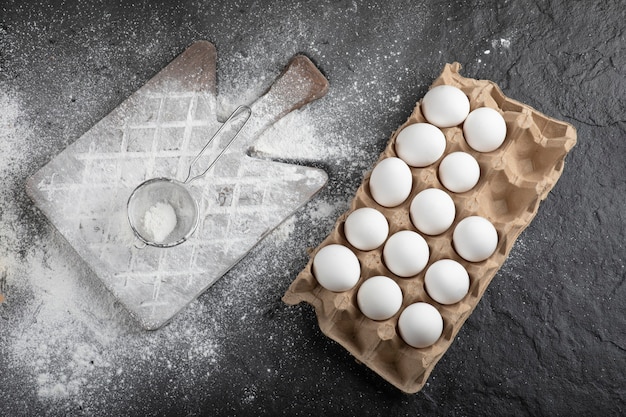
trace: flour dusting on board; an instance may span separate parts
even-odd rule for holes
[[[0,96],[0,104],[4,110],[0,115],[0,140],[3,162],[0,194],[5,202],[0,223],[3,244],[0,260],[6,273],[5,302],[0,305],[0,314],[11,317],[1,336],[11,341],[7,370],[23,369],[30,373],[36,389],[35,395],[42,401],[61,402],[67,408],[72,404],[87,407],[86,399],[104,387],[126,388],[130,382],[125,376],[143,368],[151,368],[182,372],[186,369],[192,370],[194,362],[201,361],[206,372],[201,378],[210,378],[212,370],[220,366],[221,344],[228,316],[245,317],[254,301],[249,290],[255,287],[257,265],[243,266],[250,271],[230,278],[228,297],[239,302],[208,306],[195,301],[168,326],[157,332],[142,332],[137,324],[96,279],[68,244],[46,221],[40,220],[38,233],[42,239],[20,254],[11,251],[20,245],[20,239],[29,225],[19,219],[21,209],[11,197],[22,184],[14,185],[6,180],[28,164],[29,149],[21,149],[35,133],[26,121],[21,121],[19,101],[16,96],[2,92]],[[318,139],[310,117],[305,111],[296,113],[268,131],[261,139],[262,148],[268,155],[309,160],[323,160],[325,151],[315,144]],[[328,216],[342,209],[322,200],[315,200],[298,215],[307,217],[314,223],[325,221]],[[292,238],[297,216],[291,216],[265,239],[270,247],[283,244]],[[24,298],[27,308],[13,312],[18,297]],[[280,142],[292,139],[292,145],[281,149]],[[335,157],[342,158],[345,150],[338,149]],[[172,356],[180,358],[176,361],[163,360]],[[251,400],[249,391],[244,398]]]
[[[163,65],[154,60],[154,53],[168,48],[157,39],[145,41],[128,32],[128,40],[114,46],[85,30],[76,36],[91,48],[93,61],[76,63],[75,56],[49,57],[56,73],[80,73],[78,80],[59,84],[58,98],[74,104],[46,110],[40,119],[26,119],[20,109],[37,109],[32,103],[22,103],[19,93],[0,83],[0,197],[4,202],[0,212],[0,267],[7,273],[0,283],[0,292],[6,298],[0,305],[0,339],[9,347],[0,361],[0,385],[10,383],[21,396],[18,401],[59,414],[119,409],[111,404],[133,392],[134,398],[176,395],[221,388],[224,380],[238,371],[223,368],[232,352],[233,333],[267,326],[269,315],[293,276],[294,262],[306,263],[306,249],[317,245],[315,230],[328,230],[337,216],[347,209],[347,198],[358,184],[347,179],[370,168],[389,132],[374,138],[368,130],[395,112],[400,117],[408,92],[397,90],[392,77],[377,79],[376,75],[392,69],[402,44],[395,44],[379,58],[369,56],[372,51],[358,50],[354,54],[367,62],[347,79],[369,79],[365,82],[332,83],[327,97],[287,116],[264,133],[254,145],[251,153],[258,157],[314,162],[334,169],[328,189],[282,223],[245,259],[220,281],[161,330],[153,332],[142,331],[136,322],[99,282],[66,241],[31,203],[24,190],[24,181],[113,108],[124,98],[110,92],[102,77],[113,77],[123,91],[132,92]],[[291,33],[287,44],[283,35],[270,30],[242,52],[226,42],[217,45],[220,52],[218,110],[223,119],[239,104],[249,104],[265,90],[285,62],[280,54],[286,59],[304,49],[316,54],[322,67],[334,60],[306,31]],[[117,48],[134,48],[144,72],[139,75],[127,72]],[[284,353],[297,348],[293,328],[279,340],[273,335],[257,335]],[[253,404],[262,400],[262,381],[240,392],[240,403]],[[291,371],[281,368],[282,358],[274,358],[260,377],[273,381]],[[10,36],[36,36],[42,45],[48,43],[49,28],[29,26]],[[107,31],[113,17],[109,15],[93,27]],[[167,390],[150,384],[152,380],[169,380]],[[66,127],[47,130],[46,122],[68,123]],[[32,140],[62,133],[64,140]],[[16,42],[7,36],[7,52]],[[409,76],[411,69],[403,67],[401,76]],[[296,308],[283,314],[299,315]],[[102,67],[105,74],[95,71],[92,66]],[[156,15],[153,25],[162,25]],[[36,77],[26,70],[24,77]],[[393,91],[390,97],[381,91]]]

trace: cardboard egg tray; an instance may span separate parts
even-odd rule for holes
[[[576,131],[571,125],[548,117],[528,106],[506,97],[494,82],[461,77],[459,73],[460,64],[447,64],[432,86],[445,84],[458,87],[470,98],[471,110],[486,106],[498,110],[506,120],[507,134],[503,145],[493,152],[481,153],[470,148],[463,138],[462,125],[442,129],[447,140],[445,155],[455,151],[465,151],[474,156],[480,165],[481,176],[477,185],[467,193],[448,192],[439,181],[437,171],[440,160],[426,168],[411,168],[414,183],[411,194],[401,206],[387,208],[377,205],[369,191],[369,173],[365,176],[353,199],[349,210],[339,217],[330,235],[310,254],[311,258],[284,295],[283,301],[292,305],[304,301],[314,306],[322,332],[345,347],[354,357],[404,392],[415,393],[422,388],[435,365],[449,347],[463,324],[472,312],[494,276],[504,262],[516,239],[536,215],[540,202],[546,197],[562,173],[565,155],[576,143]],[[414,278],[400,278],[387,269],[382,259],[382,246],[372,251],[360,251],[348,244],[343,231],[344,221],[351,212],[362,207],[374,207],[385,215],[389,223],[389,236],[400,230],[416,230],[410,219],[409,209],[412,199],[418,192],[431,187],[443,189],[454,199],[457,214],[453,224],[443,235],[429,236],[422,234],[430,247],[430,258],[427,267]],[[312,259],[321,248],[332,243],[342,244],[353,250],[361,264],[361,276],[357,285],[348,292],[334,293],[320,286],[312,273]],[[495,253],[485,261],[473,263],[458,257],[452,245],[452,233],[459,220],[472,215],[483,216],[492,222],[498,233],[499,240]],[[386,321],[372,321],[360,312],[355,298],[362,281],[376,275],[384,275],[396,280],[403,292],[403,306],[396,315]],[[404,307],[419,301],[428,302],[437,308],[444,320],[443,334],[435,344],[421,349],[411,347],[402,340],[397,329],[397,321]],[[430,298],[424,288],[424,274],[431,264],[442,258],[455,259],[466,268],[470,276],[469,292],[458,304],[442,305]],[[397,155],[394,148],[397,135],[406,125],[425,121],[418,103],[410,117],[391,137],[379,160]]]

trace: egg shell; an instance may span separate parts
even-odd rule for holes
[[[429,90],[423,98],[421,105],[422,112],[427,121],[436,126],[442,128],[452,127],[461,124],[466,118],[470,111],[470,105],[469,98],[459,88],[448,85],[440,85]]]
[[[377,164],[372,171],[369,181],[370,192],[375,201],[380,205],[386,207],[394,207],[405,201],[411,192],[412,184],[412,175],[409,166],[399,158],[395,157],[390,157],[384,159]]]
[[[488,258],[494,253],[498,243],[498,235],[496,229],[490,221],[480,216],[469,216],[460,221],[454,229],[452,240],[455,251],[464,259],[470,262],[480,262]]]
[[[357,283],[360,277],[360,262],[354,253],[348,247],[338,244],[331,244],[319,250],[313,260],[312,270],[315,277],[321,286],[333,292],[341,292],[346,291],[354,287]]]
[[[357,303],[362,313],[367,317],[373,320],[386,320],[394,316],[401,309],[403,296],[401,289],[395,281],[385,276],[374,276],[364,281],[359,288],[357,295]]]
[[[417,194],[413,199],[409,208],[411,220],[415,227],[421,232],[428,235],[438,235],[443,233],[448,230],[454,221],[456,214],[456,210],[454,202],[448,193],[442,190],[435,188],[428,188]]]
[[[429,303],[423,302],[417,302],[406,307],[402,312],[398,321],[398,330],[401,337],[406,343],[415,348],[424,348],[432,345],[440,338],[443,330],[443,318],[437,309]]]
[[[429,259],[430,253],[428,245],[424,238],[415,232],[407,230],[403,230],[392,235],[387,241],[383,249],[383,257],[385,264],[390,271],[396,275],[405,278],[414,276],[421,272],[427,264]]]
[[[415,167],[424,167],[432,164],[438,160],[443,154],[446,148],[446,139],[442,131],[434,125],[427,123],[416,123],[406,127],[399,132],[395,144],[395,148],[398,156],[410,166]]]
[[[451,259],[442,259],[433,263],[427,270],[425,274],[425,288],[430,297],[438,303],[448,305],[457,303],[467,295],[470,284],[469,274],[461,264]]]
[[[471,190],[477,184],[480,177],[480,166],[473,156],[465,152],[458,151],[448,154],[441,162],[439,166],[439,178],[442,184],[449,190],[456,193],[462,193]]]
[[[384,243],[387,238],[389,231],[389,227],[388,222],[384,215],[379,211],[373,208],[363,207],[352,212],[346,219],[344,225],[344,231],[346,238],[351,245],[360,250],[367,251],[375,249]]]
[[[499,148],[505,140],[507,130],[505,121],[501,114],[494,109],[487,107],[481,107],[470,112],[463,125],[463,131],[465,139],[469,146],[473,149],[480,152],[491,152]]]

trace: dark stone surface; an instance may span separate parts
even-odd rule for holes
[[[2,151],[2,223],[1,258],[33,263],[32,253],[44,253],[42,264],[61,264],[69,275],[82,277],[87,295],[99,294],[89,321],[72,314],[63,328],[76,329],[75,343],[97,346],[95,358],[108,364],[80,375],[74,387],[66,379],[77,375],[75,354],[64,366],[63,351],[75,344],[58,345],[59,352],[41,354],[23,336],[45,305],[25,282],[37,282],[10,270],[0,290],[8,299],[0,305],[0,415],[617,415],[626,414],[626,214],[626,52],[626,9],[621,1],[473,1],[295,2],[281,5],[270,2],[143,1],[125,5],[100,0],[91,5],[60,2],[56,5],[6,0],[0,4],[0,89],[20,104],[20,115],[14,130],[24,136]],[[219,90],[229,101],[248,90],[259,90],[296,52],[304,52],[320,65],[332,84],[329,95],[305,110],[320,134],[333,134],[339,149],[359,149],[354,153],[320,161],[329,171],[330,184],[317,198],[333,207],[329,214],[312,223],[313,204],[297,215],[290,238],[266,240],[168,327],[145,336],[105,292],[27,198],[23,186],[25,179],[109,112],[195,40],[208,39],[217,45]],[[567,158],[564,174],[514,248],[478,306],[420,394],[404,395],[362,365],[318,330],[313,310],[307,306],[288,307],[280,302],[281,295],[306,262],[306,249],[323,240],[391,134],[405,119],[446,62],[460,61],[463,76],[493,80],[507,95],[577,127],[578,143]],[[42,374],[53,372],[69,393],[54,396],[42,392]],[[219,353],[211,363],[193,347],[205,342],[210,335]],[[92,323],[99,323],[112,334],[103,342]],[[35,361],[48,359],[53,371]]]

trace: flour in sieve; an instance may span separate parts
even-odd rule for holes
[[[143,224],[149,236],[153,242],[158,243],[164,242],[171,232],[176,228],[177,222],[177,216],[173,207],[168,202],[157,202],[146,211],[143,218]]]

